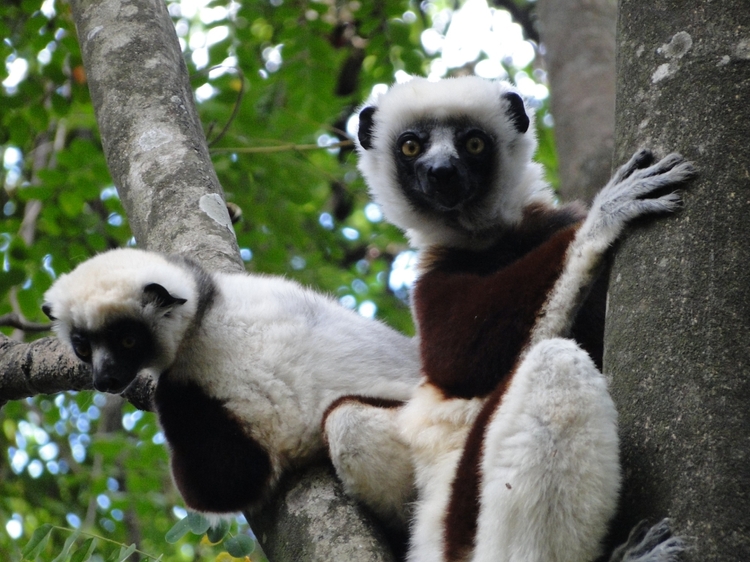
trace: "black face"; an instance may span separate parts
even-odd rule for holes
[[[417,208],[449,216],[456,215],[473,203],[479,202],[489,192],[496,170],[496,151],[494,139],[476,123],[460,120],[453,120],[449,122],[438,122],[432,121],[416,123],[398,137],[393,147],[399,183],[410,202]]]
[[[112,322],[99,331],[89,332],[74,329],[71,333],[71,340],[74,351],[81,360],[92,365],[94,387],[101,392],[118,393],[125,389],[134,379],[140,370],[152,363],[158,352],[157,344],[150,331],[144,323],[134,319],[120,319]]]

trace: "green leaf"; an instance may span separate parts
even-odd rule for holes
[[[23,558],[34,559],[46,545],[50,534],[53,529],[53,526],[49,524],[45,524],[35,529],[29,542],[22,551]]]
[[[136,551],[136,544],[132,544],[127,547],[121,547],[119,552],[116,558],[115,557],[115,562],[123,562]]]
[[[229,531],[230,527],[230,522],[225,519],[221,519],[216,526],[209,528],[207,532],[207,536],[209,541],[214,544],[222,541]]]
[[[206,533],[210,526],[210,523],[206,517],[199,513],[193,512],[189,512],[187,519],[189,525],[190,531],[194,534],[198,535],[202,535]]]
[[[189,517],[185,517],[176,523],[165,535],[165,539],[168,543],[173,544],[180,540],[190,529]]]
[[[255,540],[247,535],[239,535],[226,540],[223,544],[223,546],[230,555],[234,557],[239,558],[249,555],[255,550]]]
[[[83,562],[87,561],[90,557],[96,545],[94,538],[90,538],[83,542],[83,543],[79,549],[74,552],[70,559],[70,562]]]
[[[54,558],[52,562],[65,562],[68,557],[68,553],[70,552],[71,548],[80,535],[80,531],[76,530],[73,534],[69,536],[65,542],[62,550],[58,556]]]

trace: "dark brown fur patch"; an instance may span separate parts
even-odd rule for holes
[[[187,506],[195,510],[219,513],[234,512],[257,505],[265,496],[271,474],[271,462],[268,453],[258,442],[248,435],[242,423],[224,407],[224,402],[210,396],[197,384],[175,380],[176,376],[168,372],[161,375],[157,383],[155,398],[156,409],[171,452],[171,466],[174,480]]]
[[[484,266],[482,262],[473,267],[463,257],[463,268],[454,262],[469,252],[460,251],[420,277],[415,290],[415,309],[420,333],[423,370],[428,379],[448,396],[467,398],[487,395],[508,375],[528,339],[539,312],[555,282],[561,273],[567,248],[575,235],[576,227],[568,227],[558,232],[519,258],[491,273],[477,273],[471,270]],[[499,245],[495,253],[504,255],[514,252],[513,240],[508,240]],[[474,257],[480,260],[491,258],[485,253]]]
[[[486,429],[493,414],[499,406],[512,377],[506,377],[488,398],[470,431],[451,487],[451,494],[444,522],[445,550],[445,560],[461,560],[468,556],[473,548],[476,534],[480,507],[481,457]]]

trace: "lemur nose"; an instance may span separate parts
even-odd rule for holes
[[[441,163],[430,167],[428,170],[428,176],[431,182],[438,183],[446,183],[451,181],[455,177],[457,172],[455,166],[450,163]]]

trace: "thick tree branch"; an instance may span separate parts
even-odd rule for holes
[[[672,517],[678,533],[697,538],[684,560],[707,562],[742,562],[750,560],[750,513],[748,507],[750,436],[750,354],[747,347],[750,340],[750,247],[747,242],[748,231],[750,150],[747,139],[750,110],[746,95],[750,88],[750,12],[746,0],[728,0],[719,4],[694,0],[621,0],[619,18],[616,153],[620,162],[637,147],[648,146],[662,154],[677,150],[696,162],[699,176],[684,192],[685,208],[677,215],[633,230],[618,249],[611,276],[606,332],[604,366],[612,378],[612,394],[620,409],[620,428],[624,476],[623,512],[618,528],[626,529],[642,518]]]
[[[194,104],[193,95],[187,71],[171,19],[162,0],[138,0],[129,2],[72,0],[71,4],[92,99],[109,168],[127,213],[132,231],[139,246],[158,251],[188,254],[211,269],[242,271],[242,264],[221,188],[210,160],[203,132]]]
[[[92,390],[92,378],[90,368],[75,357],[69,349],[55,337],[42,338],[30,343],[18,343],[0,333],[0,407],[12,400],[18,400],[42,394],[53,394],[66,391]],[[141,376],[130,385],[123,396],[141,410],[152,410],[153,380],[148,377]]]

